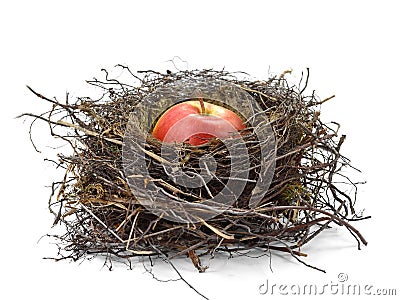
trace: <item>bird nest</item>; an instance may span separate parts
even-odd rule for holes
[[[251,80],[239,73],[211,70],[182,71],[161,73],[153,71],[132,72],[128,67],[118,66],[131,77],[128,83],[112,77],[105,71],[105,80],[92,79],[87,83],[102,89],[102,97],[95,99],[84,97],[62,101],[46,97],[30,88],[33,93],[51,105],[49,111],[42,114],[23,114],[48,123],[52,137],[66,141],[72,152],[58,154],[57,166],[65,169],[63,180],[52,183],[52,195],[48,205],[55,218],[54,224],[64,225],[64,232],[58,235],[60,250],[56,259],[70,258],[77,260],[91,255],[104,254],[108,257],[129,259],[136,256],[160,256],[169,260],[175,257],[186,255],[201,273],[207,268],[199,261],[202,256],[213,257],[221,253],[236,253],[242,250],[259,249],[268,252],[272,251],[287,252],[303,263],[301,257],[306,255],[300,248],[332,225],[345,226],[360,245],[368,243],[350,221],[361,220],[354,208],[357,186],[343,171],[350,167],[350,161],[339,152],[346,136],[338,134],[339,127],[337,123],[326,124],[321,121],[319,111],[321,104],[333,97],[321,100],[314,93],[308,96],[304,95],[308,80],[308,70],[298,86],[290,84],[286,79],[287,72],[262,80]],[[246,122],[246,130],[240,132],[240,138],[214,139],[200,146],[193,146],[187,143],[165,144],[151,136],[151,130],[160,115],[168,108],[181,101],[201,98],[224,106],[238,113]]]

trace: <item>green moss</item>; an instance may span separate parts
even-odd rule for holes
[[[289,204],[293,204],[293,200],[297,202],[297,200],[299,194],[302,198],[306,200],[306,201],[310,199],[310,192],[299,182],[295,182],[293,183],[289,183],[285,188],[281,195],[281,199],[282,203]]]

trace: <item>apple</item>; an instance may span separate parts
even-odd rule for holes
[[[164,142],[170,143],[175,142],[187,142],[192,145],[197,146],[206,143],[213,138],[225,138],[238,136],[238,131],[245,129],[244,123],[241,117],[234,112],[228,109],[218,105],[206,102],[201,98],[197,100],[191,100],[179,103],[171,107],[161,115],[153,129],[152,133],[154,137]]]

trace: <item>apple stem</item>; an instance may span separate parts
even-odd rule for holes
[[[204,114],[205,114],[205,107],[204,102],[202,97],[200,97],[199,100],[201,108],[201,113]]]

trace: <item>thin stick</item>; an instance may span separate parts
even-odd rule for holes
[[[83,204],[81,202],[80,205],[86,211],[108,231],[121,242],[123,243],[124,241],[112,230],[102,221],[89,209]]]
[[[348,228],[355,233],[362,242],[365,245],[369,244],[368,243],[361,233],[353,226],[349,223],[341,218],[325,210],[319,208],[308,206],[292,206],[288,205],[290,206],[282,206],[266,207],[261,209],[261,211],[272,211],[296,209],[299,210],[307,210],[317,212],[329,216],[340,224],[343,225]]]

